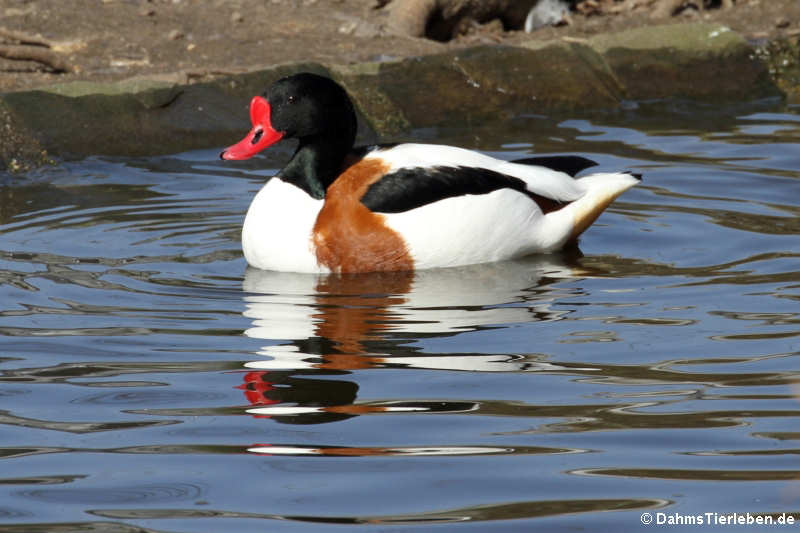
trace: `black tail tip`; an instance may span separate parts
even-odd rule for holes
[[[643,174],[630,171],[625,171],[625,172],[633,177],[638,180],[641,181],[643,180]]]

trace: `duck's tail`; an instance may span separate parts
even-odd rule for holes
[[[580,178],[576,180],[586,192],[583,196],[567,205],[561,210],[563,214],[571,216],[573,221],[573,228],[568,241],[573,241],[579,237],[619,195],[637,184],[641,181],[641,175],[627,172],[619,173],[599,173]]]

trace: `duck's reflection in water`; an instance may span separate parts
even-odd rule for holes
[[[560,319],[566,312],[552,309],[553,300],[571,295],[569,289],[559,288],[557,282],[589,274],[577,267],[575,254],[435,270],[348,275],[318,275],[283,273],[248,269],[244,281],[246,316],[254,322],[245,335],[272,341],[256,353],[264,358],[246,363],[243,390],[252,407],[248,413],[294,424],[329,422],[361,414],[404,411],[469,411],[476,407],[468,402],[430,402],[418,401],[357,403],[358,384],[343,378],[354,371],[372,368],[413,368],[493,372],[498,371],[555,370],[561,368],[546,362],[544,354],[448,353],[432,355],[419,346],[419,339],[454,335],[483,328],[498,328],[520,323]]]

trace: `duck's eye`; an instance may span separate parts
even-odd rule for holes
[[[264,131],[263,129],[258,129],[255,133],[250,143],[254,145],[257,144],[263,135]]]
[[[287,98],[287,103],[291,104],[295,103],[296,98],[295,97],[294,95],[289,95]]]

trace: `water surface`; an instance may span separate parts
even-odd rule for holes
[[[139,159],[90,158],[23,176],[2,176],[0,222],[0,532],[133,531],[170,532],[269,531],[422,531],[637,530],[645,512],[654,519],[742,514],[773,517],[800,512],[800,117],[797,108],[768,106],[719,110],[656,106],[577,118],[531,116],[480,128],[414,132],[419,139],[465,145],[508,159],[537,154],[576,153],[597,160],[602,170],[630,169],[644,174],[644,182],[621,197],[583,237],[579,250],[509,262],[423,272],[324,277],[248,270],[237,242],[242,218],[252,196],[286,156],[286,149],[259,160],[234,164],[217,161],[217,149]],[[670,531],[698,531],[685,524]]]

